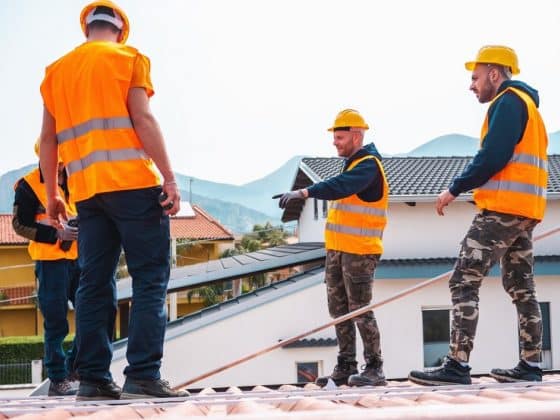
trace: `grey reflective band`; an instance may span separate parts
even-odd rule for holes
[[[132,122],[128,116],[125,117],[101,118],[92,119],[76,126],[69,128],[57,133],[57,139],[59,144],[72,140],[86,134],[91,131],[96,130],[104,130],[133,128]]]
[[[524,183],[512,181],[501,181],[491,180],[478,188],[481,190],[496,190],[509,191],[529,194],[534,195],[540,197],[546,197],[546,188],[544,188],[531,184]]]
[[[334,209],[349,212],[370,215],[375,216],[386,217],[387,212],[386,209],[369,207],[357,205],[347,204],[335,202],[331,204],[331,209]]]
[[[138,159],[148,159],[148,157],[144,151],[145,150],[132,148],[130,149],[102,150],[93,152],[81,159],[70,162],[66,165],[66,168],[69,176],[77,172],[85,169],[94,163],[103,162],[107,162],[122,161]]]
[[[523,163],[531,165],[543,170],[548,171],[548,162],[536,156],[528,154],[514,154],[510,161],[510,162]]]
[[[356,227],[344,226],[331,223],[326,223],[326,230],[342,233],[362,236],[371,237],[375,237],[382,238],[383,234],[383,230],[379,229],[357,228]]]

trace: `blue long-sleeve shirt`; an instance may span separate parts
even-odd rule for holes
[[[362,148],[345,161],[343,172],[336,176],[327,180],[315,184],[307,188],[309,197],[326,200],[335,200],[357,194],[360,199],[367,202],[373,202],[381,199],[383,192],[383,182],[380,182],[381,177],[381,173],[377,163],[371,159],[367,159],[361,162],[349,171],[345,171],[354,161],[368,155],[373,155],[381,161],[381,157],[373,143],[370,143]]]
[[[514,92],[508,91],[495,101],[488,110],[488,131],[480,149],[471,162],[465,169],[462,174],[455,178],[449,188],[450,193],[455,196],[483,185],[494,175],[503,169],[513,156],[514,148],[521,139],[525,130],[528,118],[528,112],[525,102]],[[497,94],[512,86],[527,93],[533,100],[538,108],[539,102],[538,92],[524,82],[508,80],[502,83]]]

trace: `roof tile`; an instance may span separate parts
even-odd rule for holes
[[[233,234],[226,228],[213,218],[201,208],[193,204],[194,217],[190,216],[171,217],[170,222],[171,237],[175,239],[208,240],[230,240],[234,239]]]
[[[12,214],[0,214],[0,245],[24,245],[29,242],[27,239],[17,235],[13,229],[12,224]]]

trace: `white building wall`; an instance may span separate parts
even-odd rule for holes
[[[325,286],[321,282],[315,286],[228,318],[165,342],[162,376],[174,384],[182,383],[199,375],[275,344],[278,340],[292,337],[330,321],[327,308]],[[389,378],[402,378],[407,376],[410,370],[423,368],[423,348],[422,309],[430,307],[450,307],[450,296],[446,281],[437,284],[375,310],[381,333],[381,346],[385,361],[384,371]],[[474,351],[471,359],[472,373],[487,373],[494,367],[513,367],[517,362],[517,324],[515,311],[510,299],[503,290],[499,278],[487,278],[481,289],[480,317]],[[191,385],[192,387],[235,386],[265,384],[296,383],[296,362],[308,362],[319,361],[320,374],[330,373],[336,362],[337,347],[321,347],[298,349],[278,349]],[[560,369],[560,335],[556,333],[560,315],[560,276],[542,276],[537,279],[537,289],[541,301],[550,302],[553,368]],[[374,300],[379,302],[424,280],[375,279]],[[118,383],[122,383],[125,359],[113,363],[112,372]],[[334,338],[334,326],[312,336]],[[361,340],[358,333],[358,363],[363,364]]]
[[[472,203],[457,201],[450,204],[445,210],[445,216],[437,216],[434,202],[424,203],[417,203],[415,207],[402,203],[390,202],[388,213],[388,224],[384,233],[384,259],[457,257],[460,243],[469,228],[477,209]],[[322,218],[320,211],[318,220],[314,220],[313,209],[313,200],[307,200],[299,221],[299,237],[301,242],[324,241],[324,228],[326,219]],[[547,212],[543,221],[535,230],[535,235],[560,225],[560,200],[551,200],[548,204]],[[535,244],[535,255],[557,255],[560,251],[560,233]]]

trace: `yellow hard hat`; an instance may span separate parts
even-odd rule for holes
[[[332,127],[329,128],[328,131],[335,131],[338,129],[354,127],[355,128],[369,129],[368,125],[358,111],[351,109],[346,109],[339,112],[336,117]]]
[[[480,63],[502,65],[510,68],[513,75],[519,74],[520,70],[518,66],[518,59],[514,50],[506,46],[492,45],[484,46],[478,51],[476,59],[465,63],[465,68],[470,71],[474,70],[475,66]]]
[[[120,29],[121,33],[118,40],[119,43],[124,44],[128,38],[130,27],[129,21],[127,16],[122,9],[110,0],[98,0],[89,4],[83,8],[80,14],[80,22],[83,32],[87,37],[87,25],[94,20],[103,20],[112,23]],[[94,15],[94,9],[99,6],[104,6],[113,9],[118,16],[113,17],[105,14],[100,14]]]

